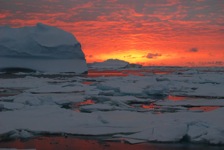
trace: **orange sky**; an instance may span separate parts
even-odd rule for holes
[[[21,1],[13,0],[8,1],[0,0],[0,25],[8,25],[14,27],[27,26],[34,25],[38,22],[40,22],[59,27],[67,31],[72,32],[81,43],[84,52],[86,56],[87,62],[102,61],[111,58],[115,58],[125,60],[134,63],[139,63],[145,65],[165,65],[198,66],[224,66],[224,1],[220,0],[94,0],[37,0],[25,0]]]

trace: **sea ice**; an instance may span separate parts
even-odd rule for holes
[[[24,105],[19,103],[5,102],[0,102],[0,109],[4,108],[2,109],[12,110],[17,109],[21,109],[25,106]]]
[[[56,133],[74,135],[91,135],[104,136],[108,138],[121,138],[133,143],[149,141],[152,142],[178,142],[182,141],[196,143],[224,144],[224,132],[223,121],[224,105],[222,95],[222,91],[224,82],[223,73],[218,73],[213,78],[212,73],[201,72],[198,68],[197,71],[189,71],[184,74],[176,73],[161,75],[148,75],[141,77],[137,76],[117,77],[101,77],[97,78],[81,77],[62,77],[58,78],[40,77],[29,77],[9,79],[0,79],[0,89],[13,89],[11,88],[24,89],[15,96],[0,95],[0,138],[4,138],[6,134],[10,138],[22,137],[27,138],[37,135],[52,134]],[[202,111],[198,112],[187,109],[196,106],[217,106],[216,110],[205,112]],[[176,95],[180,96],[189,95],[181,101],[174,101],[168,100],[168,95]],[[95,84],[83,84],[84,81],[91,81]],[[155,96],[162,93],[162,97]],[[210,95],[215,97],[206,97]]]

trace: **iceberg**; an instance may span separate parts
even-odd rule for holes
[[[103,62],[96,62],[89,64],[89,68],[98,69],[118,69],[133,68],[139,68],[143,67],[139,64],[131,64],[128,62],[123,60],[115,59],[109,59]]]
[[[125,68],[129,63],[125,61],[116,59],[109,59],[103,62],[95,62],[89,65],[90,68],[101,69],[116,69]]]
[[[84,54],[81,48],[81,44],[77,40],[72,34],[55,27],[50,26],[43,24],[39,23],[35,26],[28,26],[20,28],[13,28],[5,26],[0,28],[0,70],[15,69],[20,69],[33,70],[43,72],[51,72],[55,73],[64,72],[74,72],[78,74],[87,72],[87,66]]]

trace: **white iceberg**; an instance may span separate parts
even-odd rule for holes
[[[82,73],[87,72],[87,66],[84,54],[81,49],[81,45],[72,34],[64,31],[55,27],[49,26],[39,23],[35,26],[29,27],[16,28],[4,27],[0,27],[0,69],[2,70],[19,68],[38,71],[58,73],[59,72],[69,72]]]

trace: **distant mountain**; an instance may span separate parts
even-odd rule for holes
[[[128,62],[123,60],[115,59],[109,59],[103,62],[96,62],[89,64],[88,63],[89,68],[96,69],[115,69],[130,68],[139,68],[143,66],[136,64],[131,64]]]
[[[34,70],[46,72],[68,72],[83,73],[87,71],[87,66],[84,54],[83,54],[80,43],[76,39],[72,34],[64,31],[55,27],[50,26],[39,23],[35,26],[25,27],[20,28],[0,27],[0,69],[21,68],[29,69]]]

